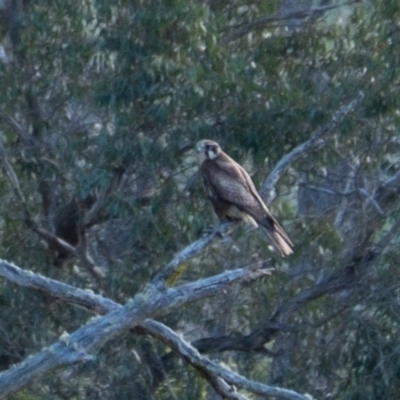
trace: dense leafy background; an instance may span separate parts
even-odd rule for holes
[[[219,298],[186,307],[163,320],[190,340],[211,337],[239,337],[260,330],[273,314],[296,295],[319,283],[342,266],[347,254],[362,256],[399,221],[397,192],[377,205],[376,189],[399,172],[399,91],[400,5],[397,0],[356,2],[304,17],[288,18],[295,10],[312,7],[309,1],[295,7],[288,1],[186,1],[180,0],[112,1],[6,1],[4,6],[9,12],[2,44],[7,54],[0,63],[0,131],[9,161],[15,170],[31,214],[40,225],[55,232],[72,218],[82,226],[93,201],[103,196],[105,201],[95,220],[84,226],[89,252],[105,275],[97,280],[79,259],[61,260],[24,222],[24,210],[4,174],[0,178],[0,256],[21,266],[80,287],[90,288],[123,303],[137,293],[178,251],[199,237],[215,220],[196,178],[197,165],[193,145],[202,138],[215,139],[250,171],[257,187],[285,154],[308,139],[314,131],[328,123],[337,109],[363,92],[363,104],[327,136],[327,145],[295,162],[277,185],[278,199],[270,206],[295,243],[295,254],[286,261],[276,260],[277,273],[270,279],[222,293]],[[320,398],[351,399],[396,399],[399,388],[399,306],[398,237],[393,237],[355,284],[308,302],[281,318],[287,329],[278,329],[260,348],[243,351],[212,351],[209,355],[252,379],[279,385]],[[123,340],[106,345],[95,362],[61,372],[28,388],[19,398],[133,399],[193,399],[215,398],[215,394],[195,371],[176,358],[168,357],[168,350],[153,339],[127,334]],[[89,319],[85,311],[2,282],[0,292],[0,365],[4,370],[57,339],[65,331],[71,332]],[[259,233],[241,228],[210,247],[183,270],[180,280],[192,280],[269,258],[270,250]],[[64,212],[68,203],[79,205],[78,217]],[[261,25],[260,18],[273,15],[287,16]]]

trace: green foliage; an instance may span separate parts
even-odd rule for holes
[[[9,397],[10,400],[39,400],[42,398],[40,397],[30,393],[27,391],[22,391],[18,393]]]
[[[258,185],[282,157],[331,120],[334,111],[363,91],[363,107],[349,116],[327,137],[328,146],[295,162],[277,186],[279,197],[271,208],[295,242],[295,255],[288,261],[276,263],[278,272],[271,278],[221,294],[220,298],[188,306],[167,318],[170,326],[183,330],[189,341],[208,336],[245,335],[257,329],[292,297],[324,279],[340,267],[341,255],[355,237],[340,227],[340,221],[352,221],[355,211],[369,204],[357,188],[373,195],[381,182],[399,172],[399,82],[400,8],[397,0],[373,1],[332,10],[294,30],[270,23],[233,40],[227,40],[237,27],[278,11],[279,2],[153,0],[147,0],[30,2],[21,16],[21,38],[17,47],[4,43],[12,61],[0,63],[0,135],[35,222],[53,230],[55,209],[73,199],[105,198],[97,220],[86,226],[90,252],[107,276],[100,284],[77,259],[55,268],[51,248],[24,224],[24,210],[4,174],[0,178],[1,203],[0,210],[0,256],[24,267],[84,288],[92,288],[122,303],[137,293],[178,251],[196,239],[215,220],[194,175],[197,169],[193,146],[201,137],[218,140],[226,152],[245,165]],[[341,292],[316,299],[284,322],[301,328],[272,338],[267,347],[284,352],[283,357],[268,357],[262,352],[217,354],[226,364],[250,378],[271,382],[321,398],[329,396],[339,399],[397,398],[399,366],[397,360],[398,243],[394,243],[373,265],[372,271],[355,292]],[[30,392],[50,398],[130,398],[135,390],[145,398],[204,399],[209,393],[204,381],[184,363],[177,361],[164,378],[154,382],[154,362],[165,354],[166,348],[146,338],[131,337],[105,346],[94,365],[75,368],[70,385],[58,375],[36,385],[16,398],[31,398]],[[7,368],[84,323],[89,317],[82,311],[1,282],[1,338],[7,345],[0,354],[1,368]],[[261,233],[239,229],[227,238],[219,240],[172,278],[193,280],[233,268],[248,266],[271,257]],[[387,223],[371,235],[377,243],[398,217],[395,203]],[[49,183],[52,203],[48,214],[40,184]],[[306,204],[301,208],[301,185],[305,185]],[[369,234],[368,227],[362,227],[360,236]],[[321,189],[318,197],[313,191],[317,185]]]

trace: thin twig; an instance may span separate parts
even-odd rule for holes
[[[8,178],[14,191],[22,205],[26,214],[29,215],[29,211],[27,205],[26,199],[22,192],[18,179],[11,165],[8,161],[4,147],[2,141],[0,141],[0,154],[1,162]]]
[[[266,27],[268,25],[284,21],[295,19],[308,19],[317,15],[336,8],[352,5],[359,2],[359,0],[355,0],[345,3],[328,5],[324,6],[319,6],[298,10],[284,14],[278,14],[260,17],[253,21],[253,22],[229,26],[223,29],[224,32],[229,31],[229,32],[226,36],[222,38],[221,43],[225,45],[232,41],[236,40],[254,30]]]
[[[154,278],[151,283],[151,285],[154,285],[159,288],[165,286],[165,282],[177,271],[179,267],[189,260],[197,255],[202,251],[216,239],[226,234],[230,231],[235,224],[229,223],[219,223],[216,228],[212,231],[206,234],[201,238],[187,246],[177,253],[174,257]]]
[[[19,122],[17,121],[12,117],[2,112],[0,112],[0,121],[2,122],[11,128],[21,140],[21,141],[27,145],[34,145],[39,143],[38,139],[27,133],[25,129],[21,126]]]

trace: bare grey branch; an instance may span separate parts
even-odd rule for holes
[[[259,395],[266,396],[275,396],[283,399],[292,400],[309,400],[309,398],[290,390],[251,381],[234,372],[222,367],[205,357],[201,356],[199,352],[193,347],[169,328],[155,321],[146,320],[143,324],[153,335],[157,337],[167,345],[182,356],[187,361],[202,372],[207,376],[218,376],[228,383],[245,389]]]
[[[300,145],[284,156],[270,173],[263,184],[260,192],[264,200],[268,204],[273,196],[273,191],[276,185],[279,180],[289,167],[292,164],[297,160],[307,154],[308,152],[319,149],[325,146],[324,136],[335,129],[348,113],[354,110],[360,103],[364,96],[361,92],[357,97],[348,103],[340,107],[335,113],[330,121],[325,125],[315,131],[312,135],[310,139]]]
[[[177,307],[212,296],[218,295],[233,283],[248,279],[255,279],[266,274],[261,268],[259,275],[252,269],[239,269],[225,272],[216,276],[162,291],[151,290],[140,293],[125,306],[121,306],[109,300],[56,281],[23,270],[5,261],[0,261],[0,275],[19,285],[40,290],[60,299],[103,313],[110,311],[106,316],[93,319],[85,325],[70,335],[64,334],[57,343],[35,355],[28,358],[21,363],[0,374],[1,399],[19,390],[33,381],[59,368],[79,362],[84,362],[92,359],[91,352],[95,352],[108,341],[116,338],[129,329],[139,325],[146,319],[165,314]]]

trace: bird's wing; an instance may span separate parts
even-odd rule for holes
[[[215,160],[218,167],[219,173],[214,173],[212,177],[220,175],[219,179],[223,181],[220,186],[229,186],[230,190],[225,190],[225,195],[230,192],[234,191],[232,198],[224,198],[224,200],[232,202],[244,211],[252,216],[259,224],[272,231],[275,231],[285,241],[291,246],[293,245],[290,239],[284,230],[273,216],[261,198],[251,178],[245,169],[224,153],[223,156]]]
[[[242,167],[231,159],[227,159],[218,157],[218,160],[205,160],[201,166],[200,171],[205,188],[209,197],[216,200],[225,201],[234,204],[240,209],[251,214],[249,210],[260,213],[262,210],[257,199],[253,194],[245,177],[242,172],[247,174]]]
[[[201,177],[206,191],[213,203],[214,207],[218,206],[218,202],[226,202],[234,204],[238,209],[250,215],[258,223],[282,256],[291,254],[293,245],[286,233],[269,211],[259,195],[248,173],[236,162],[223,152],[217,159],[204,161],[200,168]]]

